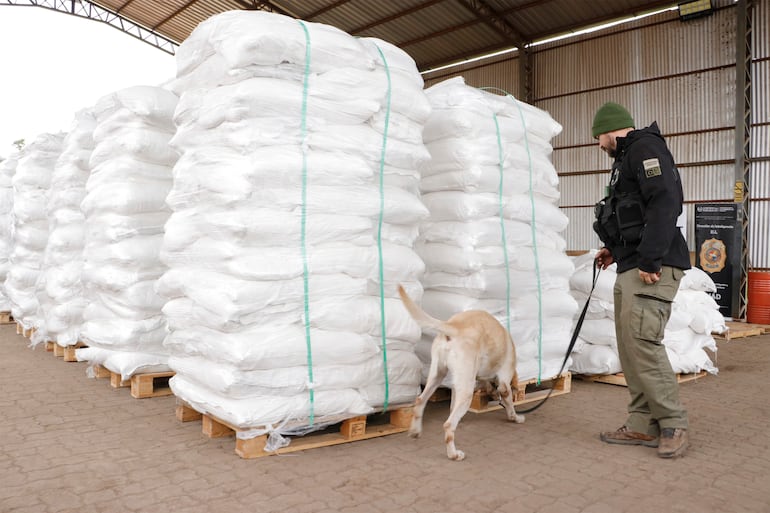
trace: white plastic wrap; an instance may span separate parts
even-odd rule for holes
[[[417,193],[418,167],[430,158],[420,135],[430,109],[414,61],[399,49],[375,39],[356,39],[334,28],[269,13],[240,11],[220,14],[202,23],[178,49],[178,75],[173,87],[181,96],[174,118],[178,130],[170,143],[181,155],[173,170],[174,185],[165,201],[173,212],[167,223],[161,255],[168,268],[158,283],[170,329],[164,345],[173,354],[170,363],[177,375],[170,381],[175,394],[197,409],[254,432],[286,433],[287,423],[321,428],[325,417],[361,415],[388,405],[411,402],[419,392],[420,364],[413,351],[421,332],[397,298],[396,285],[401,282],[418,298],[423,292],[419,281],[425,266],[413,248],[420,222],[428,215]]]
[[[569,279],[575,268],[564,252],[566,244],[561,234],[569,220],[558,208],[558,176],[550,159],[552,151],[550,140],[561,131],[561,126],[545,112],[506,96],[500,96],[467,86],[460,77],[431,86],[426,93],[434,109],[423,133],[433,159],[421,168],[423,201],[430,211],[429,221],[423,224],[416,249],[426,263],[424,307],[429,313],[444,319],[462,310],[483,309],[495,315],[510,331],[517,348],[517,368],[520,379],[551,378],[559,371],[569,340],[571,320],[578,306],[569,293]],[[425,348],[421,353],[425,369],[430,364],[429,352]]]
[[[43,258],[49,232],[46,210],[48,199],[51,189],[51,179],[56,161],[62,151],[63,133],[39,135],[33,142],[26,146],[20,155],[12,181],[13,187],[13,249],[10,256],[10,267],[5,280],[5,292],[11,303],[11,311],[15,319],[23,325],[25,329],[36,328],[36,332],[32,339],[33,343],[40,341],[45,337],[45,319],[38,313],[39,303],[36,293],[36,283],[43,267]]]
[[[13,249],[13,188],[12,181],[18,162],[19,154],[17,153],[4,160],[0,161],[0,312],[11,312],[11,303],[5,292],[5,283],[10,266],[11,268],[10,256]]]
[[[81,277],[83,266],[84,226],[85,218],[79,206],[85,195],[85,185],[90,173],[89,157],[94,145],[93,136],[96,120],[92,110],[85,109],[76,113],[72,126],[63,143],[63,150],[55,165],[51,181],[51,191],[47,207],[49,233],[44,255],[43,268],[37,283],[37,294],[40,305],[39,313],[45,320],[45,331],[42,338],[56,342],[60,346],[76,345],[79,341],[82,313],[86,303]]]
[[[159,87],[135,86],[101,97],[94,108],[97,124],[93,132],[94,148],[90,158],[90,174],[85,185],[85,195],[80,205],[85,218],[83,279],[86,303],[82,316],[81,338],[90,350],[79,350],[78,358],[94,365],[102,365],[126,378],[134,373],[169,369],[166,364],[168,352],[163,345],[168,325],[161,309],[165,302],[155,291],[156,282],[167,267],[159,260],[164,225],[171,213],[164,202],[172,184],[172,167],[178,155],[168,144],[174,133],[173,113],[178,100],[175,94]]]

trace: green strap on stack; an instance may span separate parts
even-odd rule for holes
[[[307,197],[307,147],[306,143],[307,133],[307,107],[311,52],[309,32],[304,22],[299,21],[305,33],[306,47],[301,117],[302,161],[301,220],[301,250],[303,265],[304,311],[304,319],[307,357],[310,407],[309,418],[309,425],[314,426],[314,387],[312,349],[310,330],[309,295],[309,277],[307,247],[306,243]]]
[[[542,338],[543,330],[542,307],[542,288],[538,253],[537,249],[536,220],[533,184],[533,170],[532,159],[528,140],[526,123],[520,106],[515,98],[509,92],[493,87],[482,87],[481,90],[502,92],[513,101],[518,110],[524,131],[524,141],[528,158],[529,176],[529,194],[532,218],[531,227],[535,265],[535,271],[537,283],[538,311],[538,371],[537,384],[541,384],[542,376]],[[509,262],[505,229],[503,190],[503,163],[504,157],[500,130],[497,115],[493,113],[493,118],[495,123],[498,147],[500,177],[498,194],[500,203],[500,216],[503,250],[504,254],[507,286],[506,302],[507,322],[507,328],[510,334],[510,289]]]
[[[379,172],[379,186],[380,204],[377,239],[378,249],[379,277],[380,306],[381,320],[381,342],[383,358],[383,364],[385,383],[385,394],[383,408],[383,412],[387,410],[389,399],[389,383],[387,353],[386,336],[386,329],[384,283],[384,271],[382,247],[382,231],[384,212],[384,171],[389,124],[391,108],[391,78],[389,68],[386,57],[378,45],[375,45],[383,62],[388,82],[386,110],[384,125]]]

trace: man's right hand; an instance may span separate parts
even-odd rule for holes
[[[595,256],[596,263],[602,270],[606,270],[614,261],[613,257],[609,249],[605,248],[600,249]]]

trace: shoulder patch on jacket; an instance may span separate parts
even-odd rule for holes
[[[646,178],[651,178],[656,176],[660,176],[662,173],[661,167],[658,158],[651,158],[643,161],[643,165],[645,172]]]

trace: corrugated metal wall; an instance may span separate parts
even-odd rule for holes
[[[638,128],[657,121],[678,163],[683,180],[688,224],[688,245],[694,249],[694,202],[732,201],[734,180],[736,10],[731,0],[716,0],[717,11],[708,17],[681,22],[674,10],[600,31],[532,48],[534,104],[547,111],[565,127],[563,133],[554,140],[554,163],[560,174],[562,196],[560,205],[572,221],[565,235],[570,250],[597,248],[599,242],[592,229],[593,205],[602,195],[611,162],[590,136],[590,127],[595,110],[606,101],[615,101],[627,106],[634,116]],[[754,40],[753,91],[754,100],[751,195],[750,216],[750,267],[770,267],[768,220],[770,216],[770,107],[767,82],[770,77],[769,0],[755,0],[753,27]],[[426,75],[427,86],[457,74],[464,76],[467,83],[474,86],[496,86],[518,96],[519,68],[516,53],[485,61]]]

